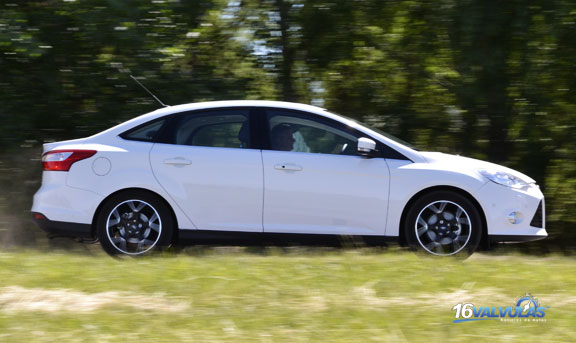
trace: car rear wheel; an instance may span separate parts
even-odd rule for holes
[[[482,236],[482,224],[480,213],[473,202],[466,197],[458,193],[449,191],[436,191],[424,195],[415,201],[407,213],[404,228],[407,242],[413,249],[439,256],[447,256],[456,255],[467,256],[474,252],[480,243]]]
[[[97,235],[103,249],[111,255],[140,255],[148,253],[160,247],[165,247],[170,245],[174,230],[174,221],[167,204],[156,196],[144,191],[133,190],[120,193],[110,197],[102,207],[97,219]]]

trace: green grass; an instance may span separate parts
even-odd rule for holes
[[[533,340],[548,342],[576,342],[576,268],[574,258],[557,256],[537,257],[529,256],[476,254],[466,261],[418,256],[393,249],[386,251],[370,249],[273,249],[253,253],[245,249],[194,249],[177,254],[166,254],[136,259],[112,259],[92,248],[88,253],[73,252],[11,251],[0,253],[0,342],[205,342],[220,341],[243,342],[420,342],[522,342]],[[453,306],[460,302],[471,302],[478,306],[509,306],[525,292],[533,293],[547,309],[546,322],[509,323],[496,321],[471,322],[455,324]],[[62,291],[61,303],[55,306],[53,295],[43,295],[46,290]],[[109,299],[95,308],[89,307],[100,299]]]

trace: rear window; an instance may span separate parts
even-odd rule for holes
[[[162,127],[166,119],[161,119],[157,120],[147,123],[143,124],[120,135],[124,139],[140,141],[151,142],[155,139],[158,133]]]

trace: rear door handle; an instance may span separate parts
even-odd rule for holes
[[[182,158],[175,158],[171,159],[166,159],[162,162],[164,162],[164,164],[173,165],[188,165],[192,164],[192,161]]]
[[[300,166],[293,164],[285,163],[287,164],[277,164],[273,167],[278,170],[297,171],[301,171],[303,168]]]

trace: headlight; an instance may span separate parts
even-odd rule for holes
[[[517,189],[521,189],[529,186],[529,184],[515,176],[505,172],[500,171],[480,170],[479,169],[479,173],[487,178],[491,181],[496,183],[502,185]]]

